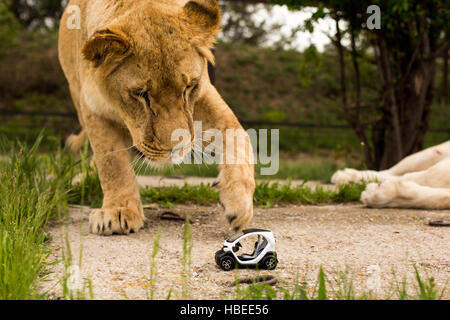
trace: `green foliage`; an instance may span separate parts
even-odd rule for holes
[[[185,176],[208,177],[217,177],[218,173],[217,165],[199,164],[181,164],[178,166],[167,166],[163,168],[158,168],[148,167],[140,161],[137,161],[134,166],[136,175],[151,176],[164,176],[168,177]]]
[[[354,201],[358,201],[362,192],[365,188],[365,184],[349,184],[339,186],[337,191],[332,189],[324,189],[321,185],[313,188],[303,185],[293,187],[288,184],[284,185],[266,182],[257,185],[254,196],[255,203],[267,207],[277,203],[302,204],[337,203],[342,203]]]
[[[53,217],[58,216],[67,208],[67,192],[74,174],[74,162],[60,150],[50,155],[41,156],[36,152],[43,139],[41,134],[34,145],[30,147],[19,142],[12,142],[2,138],[0,145],[1,154],[7,157],[0,161],[0,300],[33,299],[44,298],[39,291],[37,280],[41,277],[46,269],[49,252],[45,245],[47,238],[44,231],[47,221]]]
[[[361,194],[365,187],[363,184],[351,184],[338,186],[338,190],[326,189],[320,186],[313,188],[304,185],[293,187],[288,184],[282,185],[275,183],[264,182],[257,185],[254,196],[255,204],[268,207],[274,204],[288,204],[303,204],[338,203],[358,201]],[[148,203],[162,202],[163,203],[193,203],[203,205],[219,202],[219,195],[217,191],[208,185],[202,184],[198,186],[194,186],[186,184],[182,187],[151,188],[141,189],[141,195],[144,201]]]
[[[16,37],[19,30],[19,25],[13,14],[8,10],[9,1],[2,1],[0,4],[0,60],[9,48],[16,43]]]
[[[312,83],[312,79],[317,77],[317,75],[320,69],[321,63],[321,56],[317,49],[314,45],[311,45],[302,52],[301,59],[299,66],[299,75],[300,81],[303,86],[310,86]]]
[[[337,290],[335,291],[335,295],[337,300],[347,300],[364,299],[369,295],[365,294],[364,294],[360,297],[356,295],[355,289],[353,285],[353,280],[350,273],[349,272],[347,268],[344,272],[339,272],[336,281]]]
[[[100,182],[97,171],[87,166],[82,171],[78,176],[79,181],[69,188],[69,199],[70,203],[87,205],[93,208],[100,208],[102,205],[103,192],[101,188]]]
[[[64,272],[62,278],[60,282],[62,286],[62,294],[64,300],[92,300],[94,297],[92,283],[90,279],[73,279],[70,277],[77,277],[82,275],[75,274],[75,268],[79,268],[81,271],[82,257],[81,247],[80,250],[79,264],[73,264],[73,257],[69,240],[68,233],[66,233],[65,243],[65,247],[63,251]],[[72,281],[81,281],[79,288],[75,288],[71,287]],[[75,284],[78,286],[79,284]]]
[[[305,159],[295,161],[291,160],[280,160],[280,165],[278,173],[274,176],[259,176],[259,164],[256,168],[256,174],[257,178],[266,179],[283,179],[324,181],[329,182],[332,174],[341,168],[341,166],[331,159],[323,159],[314,157],[309,161]],[[354,167],[356,165],[353,164],[350,166]]]
[[[427,279],[423,280],[416,266],[414,266],[415,276],[417,283],[417,295],[420,300],[437,300],[442,298],[444,292],[442,292],[439,296],[439,293],[436,287],[436,285],[434,281],[434,278],[427,277]]]
[[[183,242],[182,273],[181,278],[182,276],[182,296],[185,300],[190,298],[190,287],[192,259],[192,250],[193,246],[192,235],[192,231],[189,220],[190,219],[186,218],[184,226],[183,238]]]
[[[269,17],[272,13],[273,7],[267,4],[250,4],[243,2],[220,2],[222,13],[222,31],[219,36],[220,40],[235,44],[266,45],[272,34],[279,34],[283,25],[282,23],[270,23],[265,19],[256,19],[260,15],[262,9],[266,12]],[[283,47],[292,43],[296,31],[294,28],[289,35],[280,37],[275,46],[279,47]]]
[[[418,300],[439,300],[443,298],[446,289],[444,287],[440,293],[434,283],[434,279],[429,277],[423,280],[419,274],[416,267],[414,267],[416,276],[415,283],[410,285],[416,290],[416,294],[409,294],[407,290],[407,284],[405,276],[400,288],[397,282],[397,291],[395,296],[380,297],[364,290],[357,295],[353,286],[353,276],[347,268],[344,272],[338,272],[338,278],[334,280],[328,280],[322,266],[319,270],[316,281],[309,285],[305,282],[299,282],[299,273],[297,273],[292,289],[287,289],[285,284],[279,284],[276,288],[266,285],[254,282],[247,286],[239,283],[239,279],[236,279],[236,289],[234,293],[234,299],[241,300],[274,300],[278,299],[287,300],[358,300],[377,299]]]
[[[381,10],[382,28],[387,28],[387,31],[392,33],[407,32],[404,28],[410,20],[422,16],[426,16],[433,21],[433,25],[441,30],[448,26],[450,19],[450,7],[442,0],[427,0],[423,1],[405,0],[390,1],[388,0],[373,0],[355,1],[349,0],[345,1],[337,0],[322,0],[318,1],[312,0],[270,0],[269,2],[276,4],[287,4],[291,9],[298,10],[307,7],[315,7],[316,9],[310,20],[307,23],[306,29],[311,32],[313,31],[313,22],[331,15],[332,10],[336,9],[344,20],[348,20],[354,27],[361,29],[365,27],[365,23],[370,14],[366,12],[367,8],[371,5],[378,5]]]
[[[326,284],[325,274],[322,268],[320,268],[318,278],[318,289],[317,300],[328,300]]]
[[[282,110],[268,110],[261,115],[261,120],[266,121],[277,123],[278,122],[283,122],[285,121],[287,117],[285,112]]]
[[[161,228],[158,228],[158,230],[157,234],[154,238],[153,242],[153,246],[152,253],[150,259],[150,289],[148,295],[148,299],[153,301],[154,297],[155,289],[156,285],[157,269],[157,262],[156,257],[158,253],[159,249],[159,245],[161,234]]]
[[[182,187],[150,188],[141,189],[141,198],[147,203],[192,203],[204,205],[218,202],[219,200],[218,192],[209,186],[203,184],[196,186],[186,184]]]
[[[247,286],[243,287],[237,281],[235,295],[234,299],[237,300],[273,300],[277,299],[277,292],[272,286],[259,284],[255,282]]]
[[[365,184],[348,184],[338,186],[336,190],[332,188],[325,188],[321,186],[311,187],[305,185],[301,185],[293,187],[289,184],[271,183],[269,181],[257,184],[255,191],[254,198],[255,204],[267,207],[277,204],[309,204],[332,203],[342,203],[358,201],[362,192],[365,188]],[[176,186],[166,187],[147,187],[140,190],[142,200],[146,203],[158,203],[164,207],[171,207],[175,204],[182,203],[189,203],[203,205],[213,204],[219,202],[219,194],[216,189],[202,183],[199,185],[192,185],[186,184],[181,187]],[[94,207],[101,207],[102,197],[102,193],[99,180],[95,171],[91,170],[82,175],[82,181],[76,183],[70,192],[70,198],[71,203],[78,204],[82,204],[82,193],[86,198],[84,203]]]

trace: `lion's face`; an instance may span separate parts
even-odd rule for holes
[[[127,127],[138,150],[153,162],[169,162],[172,158],[172,152],[185,154],[191,149],[194,138],[193,114],[195,102],[201,94],[203,87],[208,84],[207,61],[212,59],[210,51],[218,26],[220,13],[216,2],[211,0],[196,2],[190,2],[181,10],[172,9],[163,12],[150,4],[138,9],[124,19],[95,33],[83,48],[84,57],[93,62],[94,73],[106,98]],[[172,133],[179,128],[190,134],[191,143],[183,146],[180,150],[173,150],[181,141],[172,141]]]
[[[154,162],[165,162],[171,159],[171,153],[179,141],[172,141],[172,133],[179,128],[190,134],[192,142],[194,138],[193,114],[195,102],[207,80],[204,71],[207,67],[205,60],[196,50],[187,43],[181,48],[172,48],[167,45],[170,39],[165,38],[157,48],[152,46],[146,47],[127,59],[112,73],[105,80],[104,84],[117,110],[130,132],[134,143],[139,150]],[[186,144],[182,150],[183,154],[191,150],[192,144]],[[147,41],[154,45],[155,41]]]

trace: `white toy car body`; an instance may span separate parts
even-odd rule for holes
[[[236,267],[246,267],[257,266],[262,269],[266,269],[271,270],[275,269],[278,262],[275,250],[275,239],[273,234],[270,230],[256,229],[248,229],[237,233],[232,236],[225,241],[221,250],[217,251],[215,257],[216,262],[219,267],[226,271],[228,271]],[[250,236],[256,236],[258,237],[252,254],[247,254],[237,255],[237,253],[241,247],[240,241]]]

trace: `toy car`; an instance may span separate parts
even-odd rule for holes
[[[275,250],[275,241],[273,233],[269,230],[257,229],[248,229],[237,233],[225,240],[222,249],[216,252],[215,257],[216,264],[224,271],[229,271],[237,267],[258,267],[262,269],[272,270],[276,268],[278,262]],[[242,246],[240,241],[250,236],[256,236],[258,237],[255,243],[253,253],[237,255],[237,253]]]

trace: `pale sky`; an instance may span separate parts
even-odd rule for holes
[[[316,8],[306,8],[301,11],[290,11],[284,4],[283,6],[277,5],[273,6],[272,12],[268,12],[263,5],[256,4],[257,11],[253,18],[259,21],[265,21],[269,24],[279,23],[284,24],[280,32],[287,36],[290,35],[290,30],[304,24],[304,21],[310,18],[315,9]],[[324,19],[320,19],[316,25],[312,34],[308,32],[298,32],[293,47],[301,51],[311,44],[315,44],[319,51],[322,51],[325,45],[331,43],[326,34],[334,35],[335,31],[335,22],[331,19],[328,18]],[[272,40],[266,45],[270,45],[280,39],[280,34],[273,34],[268,37]]]

